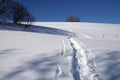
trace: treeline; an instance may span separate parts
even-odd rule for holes
[[[32,22],[36,20],[35,19],[34,17],[23,4],[20,3],[12,0],[0,0],[0,22],[8,22],[6,23],[13,22],[15,24],[22,24],[20,23],[24,22],[24,24],[29,25],[31,25]]]

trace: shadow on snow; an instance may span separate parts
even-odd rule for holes
[[[106,67],[104,71],[104,73],[108,75],[108,79],[111,80],[120,80],[120,51],[113,51],[109,52],[104,54],[106,55],[99,57],[101,58],[100,61],[101,62],[107,63],[103,65]]]
[[[0,30],[6,30],[19,31],[31,32],[42,33],[56,35],[69,36],[75,36],[75,33],[72,33],[72,32],[60,29],[48,27],[46,26],[39,26],[33,25],[27,28],[23,28],[25,27],[22,25],[8,24],[10,25],[4,24],[0,24]]]
[[[36,79],[34,80],[54,80],[55,76],[54,77],[55,73],[56,66],[58,63],[59,59],[58,58],[58,54],[60,53],[57,53],[51,56],[39,55],[33,59],[30,60],[22,63],[24,64],[20,66],[15,68],[10,72],[8,73],[0,79],[1,80],[14,80],[14,78],[16,78],[18,76],[20,76],[20,77],[16,79],[19,80],[23,79],[21,76],[23,74],[30,71],[34,73],[36,75],[37,75]],[[29,78],[29,76],[26,77]],[[32,76],[34,76],[33,74]]]

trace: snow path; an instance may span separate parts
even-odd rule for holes
[[[84,33],[75,33],[74,32],[72,29],[72,27],[74,27],[71,23],[67,23],[69,32],[73,33],[75,34],[72,35],[79,37],[78,38],[91,39],[93,38],[89,35]]]
[[[89,53],[87,53],[85,52],[87,51],[86,50],[82,48],[82,44],[81,47],[79,43],[76,39],[76,38],[74,39],[73,37],[69,37],[68,40],[64,40],[60,41],[62,42],[62,50],[59,56],[60,58],[60,62],[58,65],[57,63],[56,72],[55,80],[101,80],[101,79],[97,73],[95,69],[95,65],[94,61],[90,59],[92,57],[90,56],[95,57],[91,54],[88,54],[92,51],[88,49],[87,49],[88,51],[87,52],[89,52]],[[64,77],[62,76],[66,75],[69,77]]]
[[[94,66],[95,62],[87,59],[88,58],[91,56],[92,56],[94,55],[86,54],[84,49],[80,46],[78,41],[77,41],[71,37],[70,37],[68,38],[73,51],[72,54],[73,52],[72,57],[72,73],[74,80],[100,80],[100,79],[97,73],[96,72],[95,67]],[[92,37],[86,34],[82,33],[80,34],[74,34],[78,37],[76,38],[80,38],[81,36],[81,38],[92,39]],[[73,31],[72,31],[71,26],[72,28],[72,24],[68,23],[69,27],[69,31],[72,32],[75,32]],[[92,51],[90,50],[89,50],[90,52]]]
[[[56,67],[56,71],[55,80],[73,80],[72,77],[70,70],[71,68],[71,57],[69,53],[72,53],[66,48],[68,47],[67,43],[64,43],[66,42],[62,39],[61,41],[62,45],[62,50],[60,54],[59,55],[59,62]],[[69,45],[69,47],[70,47],[70,46]]]
[[[73,76],[72,77],[72,80],[101,80],[101,79],[97,73],[95,69],[95,62],[89,58],[92,57],[90,56],[95,57],[94,55],[90,54],[87,54],[86,52],[86,48],[85,51],[82,47],[82,43],[81,46],[77,40],[76,41],[77,37],[79,40],[80,36],[81,38],[92,39],[92,37],[90,37],[90,36],[83,33],[79,34],[74,34],[77,36],[75,37],[68,37],[68,43],[67,45],[63,39],[61,40],[62,44],[62,51],[60,55],[62,60],[63,57],[63,60],[61,61],[65,61],[57,65],[56,74],[56,80],[63,80],[63,78],[61,76],[64,74],[62,73],[67,74],[69,74],[69,76]],[[68,28],[70,32],[72,32],[72,28],[71,30],[72,25],[71,24],[67,24],[69,25],[69,28]],[[87,49],[89,53],[91,53],[91,50]],[[65,71],[68,70],[67,72],[68,73],[63,72]],[[68,72],[68,71],[72,74],[71,75]],[[62,66],[65,65],[65,67]],[[65,78],[64,80],[66,80]],[[71,80],[70,78],[69,80]],[[69,66],[66,66],[67,65]]]
[[[91,69],[88,64],[89,64],[87,60],[87,57],[86,57],[84,49],[82,49],[82,48],[77,41],[72,38],[69,38],[69,40],[73,49],[73,57],[72,61],[73,59],[72,66],[72,72],[74,79],[75,80],[99,80],[99,78],[95,71],[96,70]]]
[[[82,80],[80,79],[79,66],[78,61],[79,61],[77,57],[77,53],[76,55],[77,51],[78,50],[74,48],[74,44],[71,42],[71,38],[70,40],[69,38],[71,46],[73,50],[72,54],[73,52],[72,57],[72,66],[71,67],[72,71],[71,69],[74,80]]]
[[[92,37],[86,34],[82,33],[76,35],[79,37],[81,37],[87,39],[92,39]]]
[[[61,73],[62,75],[62,70],[60,66],[61,65],[57,65],[56,73],[55,80],[59,80],[60,78]]]

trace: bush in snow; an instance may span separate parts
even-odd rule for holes
[[[66,22],[80,22],[80,18],[77,16],[68,16],[66,20]]]

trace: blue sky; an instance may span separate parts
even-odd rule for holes
[[[42,21],[47,22],[45,21],[54,22],[64,22],[67,17],[72,15],[75,16],[79,16],[81,20],[81,22],[95,22],[99,23],[97,22],[104,23],[116,23],[120,24],[120,0],[16,0],[14,1],[18,1],[26,6],[31,13],[35,16],[37,22],[38,21]]]

